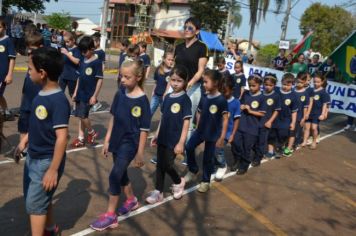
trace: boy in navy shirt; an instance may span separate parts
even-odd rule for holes
[[[102,70],[104,73],[105,68],[106,58],[106,54],[104,50],[100,48],[100,42],[101,34],[98,32],[97,32],[92,35],[94,42],[95,47],[95,51],[94,52],[97,57],[102,63]],[[92,106],[91,111],[94,112],[98,111],[102,106],[102,105],[98,100],[97,103]]]
[[[5,110],[5,120],[13,120],[11,114],[8,109],[6,100],[4,96],[4,93],[6,85],[11,84],[13,79],[13,72],[15,65],[16,53],[12,42],[10,38],[6,34],[6,24],[4,20],[0,18],[0,74],[0,105],[4,112]]]
[[[235,74],[231,75],[233,76],[231,77],[234,83],[234,85],[233,96],[238,99],[241,100],[242,96],[244,92],[244,89],[246,85],[246,79],[244,73],[243,67],[243,63],[240,61],[236,61],[234,66]]]
[[[284,156],[288,157],[292,155],[293,151],[294,138],[295,134],[295,127],[297,115],[298,107],[298,102],[297,97],[295,93],[292,89],[294,82],[294,75],[290,73],[285,73],[282,79],[282,87],[279,92],[281,97],[281,111],[278,116],[277,121],[277,129],[278,127],[277,136],[276,152],[282,151]]]
[[[222,73],[223,77],[229,77],[230,75],[229,69],[228,71],[226,68],[226,63],[225,58],[221,57],[219,58],[218,58],[216,62],[217,68],[220,73]]]
[[[61,55],[55,48],[41,48],[33,51],[29,61],[29,73],[32,81],[44,87],[34,99],[31,108],[28,136],[22,139],[15,151],[15,157],[18,157],[25,148],[28,142],[28,154],[26,160],[24,172],[24,194],[27,212],[30,216],[31,228],[32,235],[53,235],[58,233],[58,226],[53,224],[52,199],[61,177],[63,173],[65,162],[65,151],[67,142],[70,108],[68,100],[58,85],[58,78],[62,71],[63,67],[63,60]]]
[[[236,150],[236,154],[234,157],[234,163],[231,169],[233,171],[237,170],[236,174],[241,175],[245,174],[247,171],[249,166],[253,159],[251,149],[257,144],[258,140],[260,119],[265,115],[266,109],[264,101],[264,97],[260,90],[260,87],[262,83],[262,78],[258,75],[252,75],[248,78],[249,90],[244,93],[241,102],[241,110],[242,110],[239,127],[234,139],[233,144]]]
[[[273,59],[273,67],[277,70],[284,71],[287,64],[288,64],[288,60],[285,56],[285,54],[286,50],[284,49],[280,49],[280,55]]]
[[[86,140],[88,144],[94,144],[95,141],[98,135],[98,133],[92,128],[91,123],[88,117],[91,106],[97,103],[97,99],[102,85],[103,79],[102,62],[95,56],[94,52],[95,48],[93,39],[90,37],[83,37],[80,42],[78,46],[84,58],[83,62],[80,65],[80,76],[78,80],[75,92],[72,99],[76,102],[75,116],[79,118],[80,120],[79,124],[80,126],[78,138],[75,139],[72,143],[72,147],[76,148],[79,147],[83,147],[85,144],[84,137],[86,128],[88,133]]]
[[[146,54],[147,44],[144,42],[139,42],[138,45],[140,49],[140,53],[139,58],[143,61],[145,69],[145,79],[147,79],[149,75],[150,71],[151,61],[150,57]]]
[[[33,100],[41,89],[41,85],[33,82],[30,78],[29,71],[27,71],[24,81],[22,92],[22,97],[20,107],[20,112],[18,122],[18,131],[20,134],[20,141],[27,135],[29,127],[29,122],[31,110],[31,105]],[[31,55],[32,51],[41,47],[43,47],[43,38],[42,34],[38,32],[34,32],[26,37],[26,44],[28,48],[28,54]]]
[[[315,72],[317,72],[318,71],[320,66],[321,66],[321,62],[319,62],[319,58],[320,58],[319,54],[314,54],[312,58],[312,63],[309,63],[308,66],[308,72],[313,76]]]
[[[326,63],[322,64],[319,68],[319,70],[326,79],[331,81],[335,80],[335,65],[332,60],[331,58],[328,58]]]

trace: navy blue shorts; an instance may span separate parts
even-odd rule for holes
[[[91,107],[92,106],[88,104],[90,103],[84,103],[86,102],[78,101],[80,102],[76,102],[76,108],[75,106],[74,116],[77,117],[81,118],[83,119],[88,118],[90,109]]]
[[[28,111],[20,111],[20,113],[18,121],[18,132],[24,134],[24,133],[28,133],[29,123],[30,116],[30,112]]]
[[[306,123],[318,124],[316,125],[318,125],[320,121],[317,117],[313,117],[309,118],[307,121],[306,119]]]
[[[52,160],[51,158],[41,159],[32,159],[27,153],[26,161],[24,169],[23,186],[24,195],[25,199],[26,210],[29,215],[46,215],[48,207],[52,200],[53,195],[55,192],[58,185],[60,179],[63,173],[65,164],[65,160],[64,158],[58,170],[58,177],[57,186],[49,192],[45,191],[42,184],[42,180],[46,172],[51,164]]]

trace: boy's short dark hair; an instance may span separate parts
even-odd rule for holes
[[[226,64],[225,58],[223,57],[218,57],[216,60],[216,64]]]
[[[127,55],[130,57],[134,57],[139,56],[140,52],[140,48],[139,47],[137,44],[130,44],[127,50]]]
[[[87,52],[89,50],[94,50],[95,48],[94,42],[93,38],[88,36],[84,36],[80,41],[78,45],[79,50],[83,53]]]
[[[201,23],[199,19],[195,17],[191,17],[187,19],[184,23],[184,25],[188,23],[190,23],[194,25],[197,30],[199,30],[201,27]]]
[[[127,47],[131,44],[129,40],[127,39],[125,39],[121,41],[122,46]]]
[[[27,47],[39,47],[44,45],[44,41],[43,37],[41,33],[37,31],[36,31],[27,35],[25,40]]]
[[[275,85],[276,85],[276,84],[278,80],[276,76],[276,74],[272,73],[268,73],[264,76],[263,81],[264,82],[269,81]]]
[[[147,48],[147,43],[142,41],[138,43],[139,46],[145,49]]]
[[[54,48],[48,47],[43,47],[32,51],[32,55],[31,58],[35,68],[38,71],[42,69],[42,70],[46,71],[49,80],[54,81],[58,81],[58,77],[59,77],[63,70],[64,65],[64,61],[62,56],[60,52]]]
[[[282,84],[283,82],[290,83],[294,84],[295,78],[293,74],[291,73],[285,73],[282,78]]]

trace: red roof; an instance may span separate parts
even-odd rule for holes
[[[182,31],[167,30],[157,29],[153,29],[152,31],[152,35],[158,36],[160,37],[164,37],[171,38],[180,39],[184,37]]]

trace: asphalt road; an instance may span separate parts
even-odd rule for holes
[[[95,127],[100,133],[97,147],[68,151],[68,155],[65,172],[54,198],[54,204],[56,221],[62,229],[62,235],[88,235],[256,235],[354,235],[356,225],[356,131],[340,132],[345,123],[345,117],[340,115],[331,115],[329,120],[320,125],[323,139],[316,150],[302,149],[289,158],[264,162],[260,167],[251,168],[245,176],[237,176],[231,172],[221,183],[214,183],[210,191],[204,195],[195,191],[198,180],[186,186],[189,191],[180,201],[170,199],[169,187],[171,183],[167,177],[165,197],[168,197],[163,204],[150,208],[145,205],[144,200],[148,192],[153,190],[155,166],[148,161],[155,153],[155,148],[146,147],[146,164],[142,169],[130,168],[129,173],[135,193],[144,206],[133,215],[124,217],[117,229],[98,233],[92,233],[87,224],[106,209],[107,200],[108,178],[112,164],[111,158],[103,159],[100,154],[100,145],[103,140],[110,115],[107,111],[115,92],[116,84],[115,79],[105,79],[100,99],[105,106],[103,111],[90,116]],[[22,192],[23,161],[18,166],[10,161],[5,154],[0,156],[0,235],[29,235],[28,217],[25,213]],[[10,107],[19,107],[24,73],[15,73],[14,83],[8,87],[5,93]],[[12,146],[16,145],[18,138],[16,121],[4,123],[4,132]],[[77,119],[70,118],[70,136],[75,138],[77,130]],[[152,81],[148,81],[145,88],[149,98],[152,88]],[[186,166],[176,163],[180,173],[185,174]],[[158,114],[153,117],[153,129],[157,126]],[[202,160],[202,147],[198,147],[198,160]],[[227,159],[231,164],[231,155],[228,147],[226,147]],[[10,149],[4,144],[3,153]]]

